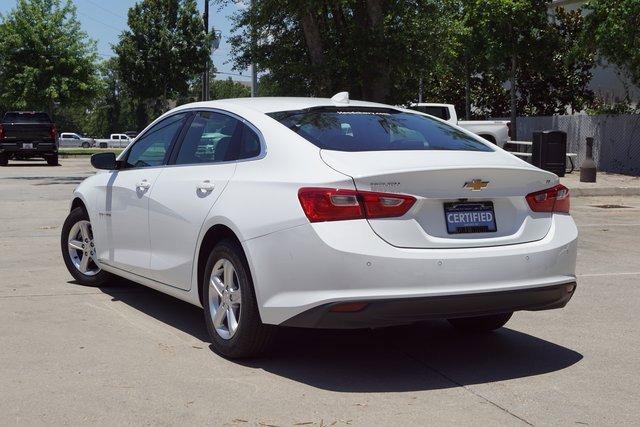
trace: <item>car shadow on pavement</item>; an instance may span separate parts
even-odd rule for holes
[[[396,392],[440,389],[521,378],[559,371],[580,361],[583,356],[578,352],[540,338],[505,327],[496,332],[479,335],[467,335],[459,333],[444,321],[429,321],[409,326],[395,327],[373,330],[320,330],[289,328],[280,328],[276,342],[267,356],[250,360],[232,361],[240,365],[263,370],[282,377],[321,389],[343,392]],[[117,301],[122,302],[204,342],[209,342],[201,309],[151,289],[123,280],[101,290]]]

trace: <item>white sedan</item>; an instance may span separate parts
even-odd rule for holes
[[[61,246],[65,265],[81,284],[101,286],[116,274],[204,308],[205,321],[215,350],[226,357],[246,357],[260,353],[271,343],[278,325],[317,328],[369,328],[410,323],[442,317],[461,330],[481,332],[497,329],[506,323],[514,311],[561,308],[571,299],[576,286],[575,272],[577,229],[569,213],[569,193],[554,174],[536,168],[461,128],[420,113],[387,105],[349,100],[343,92],[332,98],[246,98],[187,104],[171,110],[154,121],[117,159],[111,152],[93,155],[92,164],[102,171],[88,178],[75,189],[70,212],[63,226]]]

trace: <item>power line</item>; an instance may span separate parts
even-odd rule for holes
[[[114,16],[122,19],[126,19],[126,18],[98,4],[91,0],[84,0],[91,4],[100,9]]]
[[[123,29],[119,28],[117,28],[111,25],[101,21],[86,14],[82,12],[78,11],[77,12],[77,13],[91,20],[101,24],[107,27],[115,30],[119,32],[123,31]]]

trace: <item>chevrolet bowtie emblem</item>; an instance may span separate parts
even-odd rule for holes
[[[489,183],[488,181],[483,181],[480,179],[475,179],[473,180],[465,183],[463,187],[468,189],[472,191],[480,191],[487,187]]]

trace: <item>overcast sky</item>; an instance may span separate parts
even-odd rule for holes
[[[137,1],[133,0],[73,0],[77,8],[78,19],[89,36],[97,42],[98,53],[104,58],[114,56],[111,45],[117,43],[119,33],[127,27],[127,10]],[[219,10],[219,6],[213,4],[210,9],[210,25],[222,32],[222,41],[219,49],[213,53],[213,61],[218,71],[237,74],[236,71],[231,70],[231,65],[228,61],[230,48],[226,41],[230,35],[231,23],[229,17],[244,4],[240,1],[238,5],[232,5]],[[16,0],[0,0],[0,13],[4,15],[14,8],[17,2]],[[242,76],[231,76],[237,80],[250,80],[249,73],[245,71]],[[204,6],[204,0],[197,0],[199,9],[202,13]],[[219,74],[217,78],[227,78],[227,75]]]

